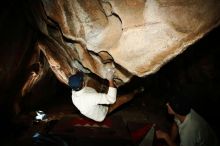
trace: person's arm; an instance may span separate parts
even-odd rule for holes
[[[109,87],[111,87],[115,88],[114,80],[112,79],[113,80],[109,80]]]
[[[178,128],[176,123],[174,121],[171,127],[171,131],[170,134],[172,141],[176,141],[176,140],[178,136]]]
[[[159,139],[164,139],[168,145],[169,146],[177,146],[175,142],[174,142],[169,134],[163,131],[159,130],[157,130],[156,133],[156,137]]]
[[[109,80],[109,86],[107,94],[105,93],[99,93],[99,96],[101,97],[97,97],[98,99],[98,104],[111,104],[115,103],[117,94],[117,89],[114,84],[114,81],[113,80]]]

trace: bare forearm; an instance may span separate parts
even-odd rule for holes
[[[178,128],[175,122],[172,124],[171,131],[170,135],[172,136],[170,136],[173,142],[174,141],[177,139],[178,133]]]
[[[167,146],[176,146],[176,144],[172,139],[170,135],[168,133],[161,130],[157,130],[156,132],[156,136],[158,139],[162,139],[166,141],[165,142],[169,145]]]
[[[114,81],[115,80],[109,80],[109,87],[111,87],[115,88]]]
[[[173,141],[169,135],[168,135],[164,137],[164,139],[168,145],[169,146],[177,146],[175,142]]]

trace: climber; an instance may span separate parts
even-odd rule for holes
[[[85,85],[85,77],[84,73],[80,71],[73,75],[69,77],[69,81],[68,83],[69,85],[72,89],[72,100],[73,104],[77,107],[80,112],[87,117],[96,121],[100,122],[104,120],[108,112],[108,105],[111,104],[115,103],[117,94],[117,89],[114,84],[113,77],[115,70],[114,66],[111,66],[107,68],[106,73],[106,78],[108,81],[109,85],[108,92],[106,93],[100,93],[91,87]]]

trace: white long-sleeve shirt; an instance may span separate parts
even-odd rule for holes
[[[215,134],[211,128],[205,120],[192,109],[190,113],[186,116],[186,119],[185,119],[182,124],[178,119],[175,119],[176,122],[179,129],[180,141],[180,146],[219,146],[217,138]]]
[[[105,105],[107,104],[111,104],[115,103],[117,94],[117,89],[112,87],[109,87],[108,92],[107,94],[103,93],[99,93],[94,89],[90,87],[85,87],[80,90],[81,91],[76,91],[72,90],[72,101],[73,103],[78,109],[82,114],[89,118],[100,122],[104,120],[108,111],[108,106]]]

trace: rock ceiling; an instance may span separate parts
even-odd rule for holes
[[[85,0],[66,0],[62,1],[56,0],[44,0],[41,7],[42,11],[37,10],[33,11],[39,28],[44,36],[38,42],[37,46],[45,55],[53,71],[62,82],[67,83],[68,76],[76,71],[76,68],[83,70],[83,68],[92,72],[105,79],[105,72],[103,69],[105,65],[105,59],[112,57],[116,66],[117,71],[115,76],[118,80],[118,84],[125,84],[134,75],[141,77],[146,76],[157,71],[165,63],[186,49],[190,45],[205,35],[209,31],[218,25],[220,21],[220,2],[213,0],[206,1],[206,0],[137,0],[93,0],[89,1]]]

